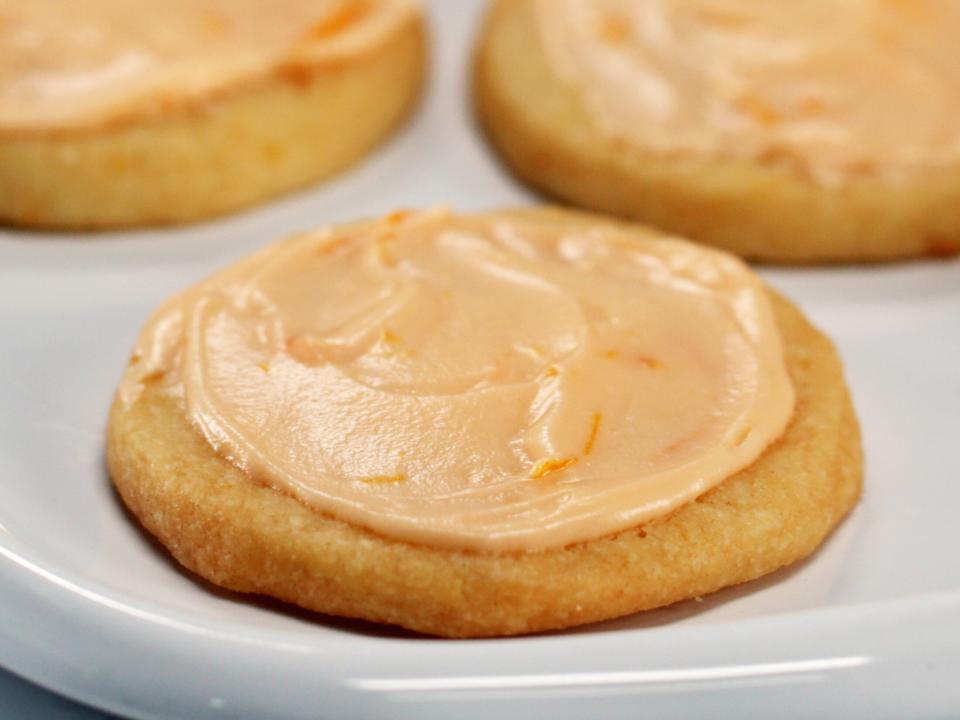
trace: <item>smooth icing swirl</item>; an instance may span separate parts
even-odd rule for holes
[[[646,239],[610,225],[565,224],[513,214],[458,215],[436,210],[308,233],[270,247],[173,299],[150,319],[121,388],[122,402],[134,403],[146,381],[159,382],[182,397],[185,413],[214,449],[258,481],[276,487],[325,512],[391,537],[445,547],[500,551],[542,549],[592,539],[663,516],[751,463],[784,431],[795,399],[765,287],[740,260],[681,241]]]
[[[656,153],[748,159],[787,167],[816,181],[835,185],[858,176],[896,177],[921,170],[956,166],[960,161],[960,73],[956,39],[960,34],[960,4],[953,0],[810,0],[799,2],[764,2],[741,0],[535,0],[537,25],[552,68],[581,96],[592,118],[605,133]]]

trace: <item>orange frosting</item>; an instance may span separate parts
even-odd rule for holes
[[[738,158],[781,164],[817,181],[835,185],[853,176],[874,175],[888,177],[960,163],[960,63],[956,46],[960,31],[960,4],[954,0],[808,0],[797,1],[711,0],[537,0],[537,21],[551,65],[582,97],[597,125],[611,135],[655,153]]]
[[[53,129],[100,123],[130,114],[154,111],[197,98],[279,70],[349,57],[379,44],[415,10],[411,0],[68,0],[0,0],[0,130]]]
[[[148,378],[181,397],[185,414],[215,449],[257,481],[276,487],[321,510],[395,538],[438,546],[498,551],[552,548],[605,535],[665,515],[751,463],[783,432],[795,398],[766,292],[758,279],[739,259],[681,241],[643,239],[607,226],[574,227],[505,214],[463,215],[437,210],[312,232],[270,247],[173,299],[156,313],[145,330],[121,388],[121,401],[134,402]]]

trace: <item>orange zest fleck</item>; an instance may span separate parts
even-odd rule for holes
[[[559,374],[559,370],[556,365],[551,365],[546,369],[545,373],[547,377],[554,377]]]
[[[392,484],[404,482],[408,479],[404,474],[397,474],[395,475],[382,475],[372,476],[364,478],[360,478],[360,481],[369,484]]]
[[[641,355],[637,357],[637,361],[641,364],[651,369],[656,369],[662,367],[662,363],[658,360],[650,356]]]
[[[602,414],[598,412],[593,413],[591,427],[589,435],[585,443],[583,451],[583,455],[590,455],[594,447],[602,421]]]
[[[211,12],[202,17],[203,30],[210,35],[220,35],[224,33],[228,26],[228,21],[224,16]]]
[[[166,375],[166,371],[162,369],[154,369],[141,377],[140,380],[141,384],[146,384],[158,380],[162,378]]]
[[[414,350],[403,345],[402,340],[396,333],[387,328],[382,328],[379,333],[376,343],[377,347],[377,351],[385,356],[405,357],[409,357],[415,354]]]
[[[310,366],[317,364],[323,356],[322,353],[322,348],[318,347],[318,344],[311,335],[301,334],[288,337],[285,342],[285,350],[293,359],[302,364]]]
[[[275,163],[281,161],[284,155],[284,151],[282,147],[275,143],[266,143],[263,147],[263,156],[268,162]]]
[[[816,116],[822,114],[826,108],[825,103],[820,98],[812,97],[808,97],[801,102],[799,108],[801,115],[808,117]]]
[[[782,119],[780,113],[764,99],[757,95],[748,93],[741,96],[736,103],[738,108],[759,124],[766,127],[771,127],[780,123]]]
[[[705,9],[697,12],[698,17],[710,24],[721,27],[734,28],[742,27],[748,23],[747,16],[732,11]]]
[[[551,458],[542,460],[534,465],[529,476],[532,479],[540,479],[550,474],[564,470],[578,462],[578,458]]]
[[[269,363],[266,361],[257,364],[257,366],[262,372],[267,373],[269,372]]]
[[[622,44],[630,37],[630,27],[622,18],[612,15],[606,15],[602,19],[597,30],[599,36],[601,40],[608,44]]]
[[[331,253],[342,245],[343,245],[346,239],[340,237],[323,240],[314,252],[318,256],[324,256]]]
[[[389,213],[385,216],[384,221],[390,225],[396,225],[402,222],[409,217],[412,213],[408,210],[399,209]]]
[[[354,0],[346,2],[329,15],[313,25],[307,33],[307,40],[321,40],[326,39],[339,33],[360,20],[369,12],[370,4],[367,0]]]
[[[656,369],[662,367],[662,363],[654,357],[647,355],[638,355],[633,358],[639,363],[651,369]],[[603,356],[608,359],[613,360],[620,358],[620,353],[616,350],[611,349],[604,352]]]

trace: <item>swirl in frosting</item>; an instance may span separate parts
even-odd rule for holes
[[[84,127],[163,110],[280,72],[351,58],[380,45],[415,11],[411,0],[111,0],[0,0],[0,131],[37,131]]]
[[[747,159],[784,166],[817,181],[832,185],[857,176],[897,177],[920,170],[954,167],[960,162],[960,61],[956,45],[960,30],[960,4],[954,0],[809,0],[794,2],[741,0],[536,0],[535,20],[550,64],[580,97],[597,126],[612,136],[654,153]]]

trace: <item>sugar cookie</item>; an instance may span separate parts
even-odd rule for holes
[[[478,45],[475,78],[476,109],[493,143],[520,178],[549,194],[576,205],[639,220],[753,259],[788,262],[856,261],[953,254],[960,251],[960,71],[953,42],[960,30],[960,6],[950,0],[911,3],[871,0],[854,6],[834,0],[805,3],[775,3],[654,0],[640,3],[617,0],[499,0],[493,4]]]
[[[128,507],[183,565],[225,588],[270,595],[315,610],[452,636],[506,635],[572,626],[667,604],[760,576],[810,554],[857,500],[862,473],[858,426],[832,344],[735,257],[638,228],[562,211],[538,209],[476,215],[428,211],[311,232],[269,247],[170,300],[148,322],[120,388],[108,428],[108,460],[114,482]]]
[[[237,210],[336,173],[362,157],[407,115],[418,92],[424,70],[424,33],[420,9],[410,0],[208,0],[202,1],[84,0],[66,5],[55,0],[0,0],[0,222],[51,228],[106,228],[186,222]]]

